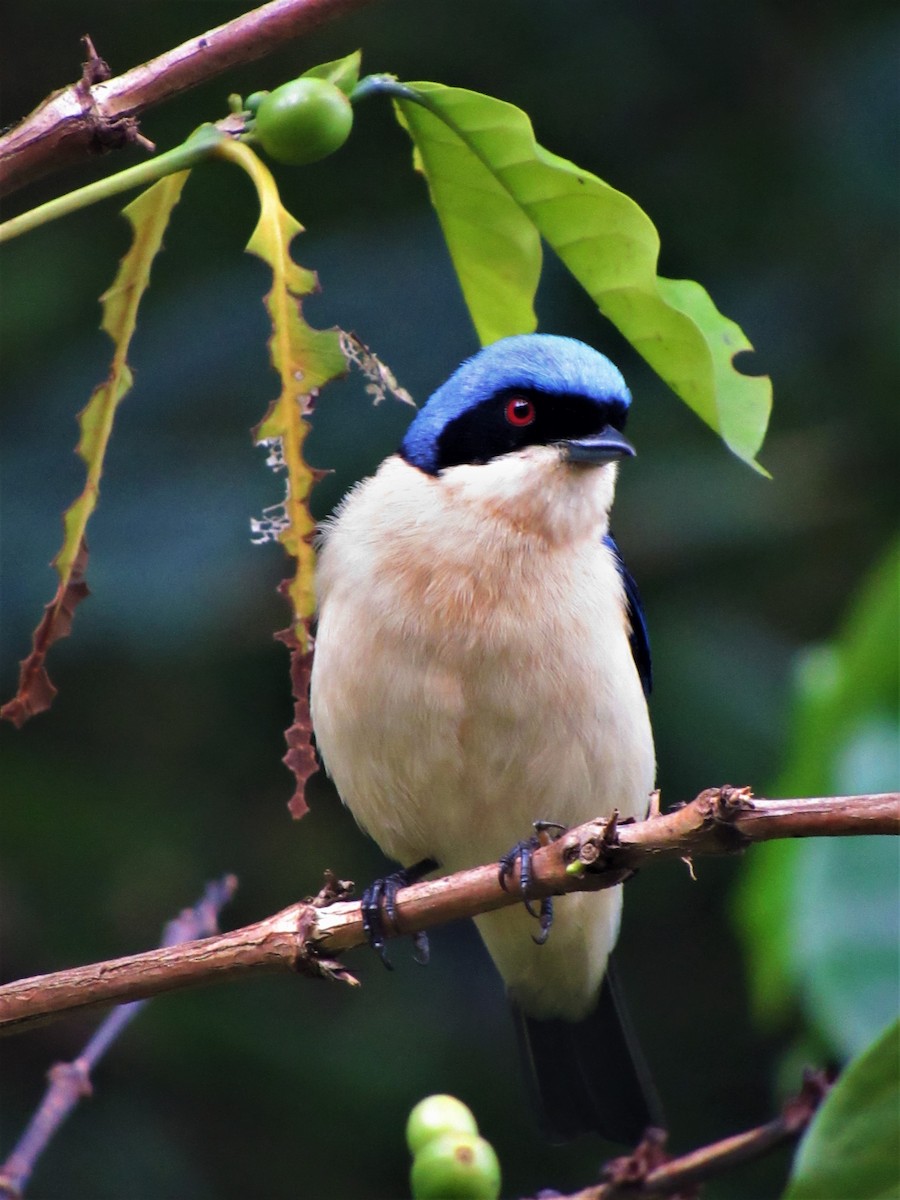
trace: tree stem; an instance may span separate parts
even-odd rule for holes
[[[181,144],[144,162],[65,194],[0,224],[0,244],[57,219],[126,191],[147,186],[172,173],[189,169],[212,156],[216,147],[226,136],[213,125],[203,127]]]
[[[81,159],[138,142],[146,143],[139,131],[137,116],[147,109],[211,79],[234,66],[261,58],[324,23],[360,8],[371,0],[274,0],[198,36],[114,78],[97,77],[90,60],[80,81],[47,97],[29,116],[0,138],[0,194],[7,195],[22,186]]]

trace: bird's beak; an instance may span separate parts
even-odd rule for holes
[[[564,440],[559,443],[565,460],[572,463],[591,464],[597,465],[627,457],[634,457],[637,452],[620,431],[611,426],[607,426],[597,433],[578,439]]]

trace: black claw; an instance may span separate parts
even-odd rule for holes
[[[529,915],[540,922],[540,933],[532,936],[535,943],[541,945],[547,941],[553,921],[553,911],[552,898],[548,897],[542,899],[537,911],[527,894],[532,881],[532,863],[534,852],[543,844],[540,835],[553,830],[559,835],[566,831],[566,826],[554,821],[538,820],[533,823],[535,835],[518,843],[499,860],[499,882],[504,891],[509,891],[508,882],[514,873],[517,862],[519,867],[519,882],[518,887],[525,908]]]
[[[378,879],[366,888],[361,898],[361,912],[364,932],[369,945],[379,956],[387,969],[394,969],[387,956],[383,917],[380,906],[387,887],[387,879]]]
[[[406,881],[399,880],[397,872],[385,878],[383,894],[384,913],[389,925],[396,926],[396,896],[401,887],[406,885]]]
[[[536,837],[518,842],[507,854],[500,859],[498,876],[500,884],[504,891],[509,891],[508,884],[515,871],[516,864],[519,864],[519,891],[524,896],[531,882],[531,864],[534,851],[539,844]]]
[[[547,820],[538,820],[533,823],[533,827],[537,835],[546,832],[555,831],[558,837],[567,832],[568,826],[558,822]]]
[[[543,945],[547,940],[549,936],[553,921],[553,904],[552,897],[545,897],[541,902],[538,917],[540,924],[540,932],[536,935],[532,935],[532,940],[538,945]]]
[[[379,956],[387,969],[393,969],[386,950],[386,929],[388,925],[396,927],[396,896],[400,889],[418,881],[426,874],[439,865],[435,860],[428,858],[373,882],[364,892],[361,898],[361,911],[364,934],[370,946]],[[424,933],[414,934],[416,961],[427,963],[429,955],[427,937]]]

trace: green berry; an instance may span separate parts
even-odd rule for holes
[[[411,1110],[406,1129],[406,1139],[410,1151],[414,1156],[430,1141],[441,1134],[452,1133],[478,1134],[477,1124],[471,1110],[459,1100],[448,1094],[434,1094],[423,1099]]]
[[[291,165],[300,165],[317,161],[338,149],[349,136],[353,120],[352,108],[346,94],[329,81],[312,77],[302,77],[282,85],[261,99],[256,115],[254,133],[266,153],[276,161]]]
[[[411,1173],[411,1189],[414,1200],[495,1200],[499,1197],[501,1180],[499,1162],[491,1145],[484,1139],[470,1133],[455,1132],[442,1134],[428,1141],[414,1157]]]

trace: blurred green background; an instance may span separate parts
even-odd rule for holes
[[[897,12],[886,3],[824,4],[504,0],[386,0],[146,115],[142,129],[164,149],[226,110],[226,93],[269,87],[361,46],[365,69],[471,87],[517,103],[532,115],[539,140],[635,197],[661,230],[663,274],[696,278],[748,333],[776,390],[765,481],[732,458],[600,318],[555,263],[548,261],[540,299],[542,329],[584,337],[617,360],[636,395],[630,431],[640,456],[623,471],[614,527],[647,606],[658,679],[652,703],[664,804],[725,781],[783,795],[896,786],[896,575],[883,561],[897,522]],[[136,386],[122,407],[90,536],[92,595],[50,660],[59,700],[20,733],[2,728],[1,844],[4,977],[33,974],[154,946],[163,922],[226,870],[242,880],[226,923],[247,923],[316,890],[325,867],[363,884],[386,868],[321,777],[309,786],[310,814],[299,825],[288,818],[282,734],[291,716],[285,651],[270,636],[288,617],[274,589],[286,566],[278,548],[250,546],[248,520],[281,495],[248,435],[277,389],[265,355],[264,268],[241,253],[254,221],[250,183],[223,164],[196,172],[174,217],[133,346]],[[425,1093],[447,1089],[471,1104],[504,1163],[504,1196],[586,1186],[613,1148],[593,1141],[552,1149],[534,1135],[499,982],[471,927],[437,931],[426,971],[397,943],[392,974],[361,950],[347,957],[361,990],[280,977],[161,999],[142,1015],[96,1072],[95,1089],[47,1151],[28,1194],[48,1198],[402,1197],[406,1192],[405,1113]],[[836,1061],[868,1041],[896,1007],[896,848],[870,839],[847,846],[756,849],[745,859],[656,868],[629,883],[620,958],[636,1021],[669,1111],[676,1151],[768,1119],[804,1061]],[[126,225],[107,204],[2,247],[3,697],[56,580],[47,565],[60,541],[60,514],[81,487],[75,419],[110,358],[97,302],[127,244]],[[310,321],[354,329],[420,401],[476,343],[421,183],[410,170],[409,145],[384,104],[366,103],[341,154],[316,167],[275,169],[287,206],[309,228],[294,253],[319,273],[323,291],[305,306]],[[241,4],[46,0],[4,15],[3,124],[77,76],[85,31],[117,73],[243,11]],[[396,403],[371,409],[358,374],[324,394],[309,445],[315,463],[334,468],[315,498],[320,515],[398,443],[409,411]],[[79,1018],[3,1043],[2,1158],[41,1095],[48,1065],[74,1056],[96,1021]],[[779,1193],[787,1154],[711,1185],[710,1198],[748,1200]],[[138,159],[137,152],[78,168],[15,196],[5,216]]]

